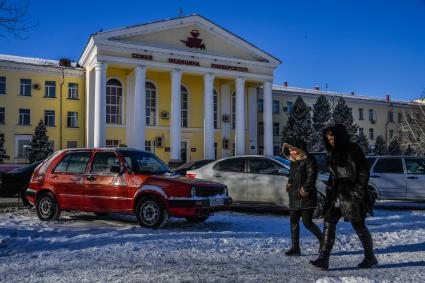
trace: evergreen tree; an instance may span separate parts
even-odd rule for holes
[[[304,140],[310,147],[312,140],[312,128],[311,113],[310,115],[311,108],[307,106],[307,105],[300,96],[298,96],[289,117],[287,124],[283,130],[283,142],[295,137]]]
[[[404,155],[408,155],[409,156],[414,154],[414,150],[411,146],[410,144],[409,144],[404,153]]]
[[[399,155],[401,151],[400,146],[400,144],[398,138],[394,137],[393,138],[390,143],[388,149],[388,153],[392,155]]]
[[[387,150],[386,149],[385,141],[382,135],[378,135],[380,136],[377,136],[373,152],[374,152],[375,155],[383,155],[385,154]]]
[[[361,148],[366,155],[369,153],[369,144],[368,140],[366,136],[363,132],[361,132],[358,134],[357,143]]]
[[[42,160],[46,159],[52,152],[50,146],[49,139],[48,141],[47,131],[45,126],[42,120],[41,119],[35,130],[31,143],[31,147],[28,158],[29,162],[31,163]]]
[[[343,97],[340,97],[336,106],[334,107],[332,115],[332,119],[333,123],[338,124],[342,124],[346,127],[347,131],[350,136],[351,141],[355,142],[357,138],[358,126],[357,124],[353,124],[353,117],[351,108],[348,107]]]
[[[312,116],[313,133],[312,150],[318,152],[324,151],[324,146],[322,136],[323,129],[328,126],[331,118],[331,107],[328,101],[324,95],[320,95],[317,100],[313,107],[313,118]]]
[[[0,139],[0,163],[3,163],[4,159],[9,159],[9,157],[6,153],[6,150],[4,148],[4,138],[1,134]]]

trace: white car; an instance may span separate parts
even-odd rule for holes
[[[421,157],[407,156],[371,156],[367,157],[370,167],[370,176],[369,185],[375,192],[378,199],[383,200],[402,200],[425,201],[425,158]]]
[[[289,205],[289,199],[285,188],[288,180],[290,162],[280,157],[253,155],[245,155],[226,158],[215,161],[198,169],[187,171],[187,176],[191,178],[198,178],[213,181],[227,185],[229,195],[233,200],[233,204],[238,205],[277,207],[281,207],[287,209]],[[323,178],[327,180],[325,176],[319,176],[316,186],[319,192],[319,198],[322,202],[325,189],[325,185],[323,182]]]

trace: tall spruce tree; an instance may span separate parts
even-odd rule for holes
[[[373,151],[374,155],[383,155],[387,152],[384,137],[382,135],[378,135],[376,139],[375,144]]]
[[[295,137],[304,140],[310,147],[311,145],[313,131],[312,133],[311,109],[303,100],[300,96],[298,96],[291,112],[288,120],[286,125],[283,130],[283,143],[290,139]]]
[[[363,132],[361,132],[358,134],[357,143],[362,149],[365,154],[368,154],[369,152],[369,144],[368,140],[366,136]]]
[[[388,147],[388,153],[392,155],[399,155],[401,151],[400,144],[398,138],[394,137],[393,137]]]
[[[343,97],[340,97],[338,101],[336,106],[334,107],[332,115],[332,119],[333,123],[338,124],[343,124],[346,128],[350,136],[350,140],[354,142],[357,140],[358,125],[353,123],[353,117],[351,108],[348,107]]]
[[[3,163],[4,161],[4,159],[9,159],[9,157],[6,153],[6,151],[4,147],[4,139],[3,135],[0,135],[0,163]]]
[[[323,129],[327,127],[330,121],[331,117],[331,107],[326,97],[322,95],[320,95],[317,100],[313,107],[312,123],[313,129],[312,150],[316,152],[324,151],[324,146],[322,136]]]
[[[40,121],[35,129],[35,130],[31,143],[31,148],[28,157],[29,162],[32,163],[34,162],[43,160],[47,158],[52,152],[48,138],[46,128],[42,120],[40,120]]]

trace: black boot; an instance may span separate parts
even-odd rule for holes
[[[364,226],[360,229],[356,230],[356,232],[360,240],[364,250],[364,258],[362,262],[357,266],[362,269],[370,268],[377,264],[378,264],[378,262],[375,256],[373,248],[373,242],[372,237],[367,227],[365,226]]]
[[[329,259],[330,255],[335,239],[335,233],[336,227],[334,224],[328,223],[325,222],[324,226],[323,239],[321,246],[319,257],[315,260],[310,261],[311,264],[323,270],[328,270],[329,266]]]
[[[301,253],[299,243],[299,224],[297,223],[295,224],[291,223],[291,231],[292,247],[287,251],[285,253],[286,256],[297,256],[301,255]]]

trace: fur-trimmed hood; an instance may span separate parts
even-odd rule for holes
[[[291,161],[296,161],[291,157],[290,152],[291,148],[296,150],[300,153],[297,159],[298,160],[303,160],[307,159],[308,155],[307,147],[306,143],[302,140],[294,138],[289,140],[285,143],[282,146],[282,153],[285,158]]]

